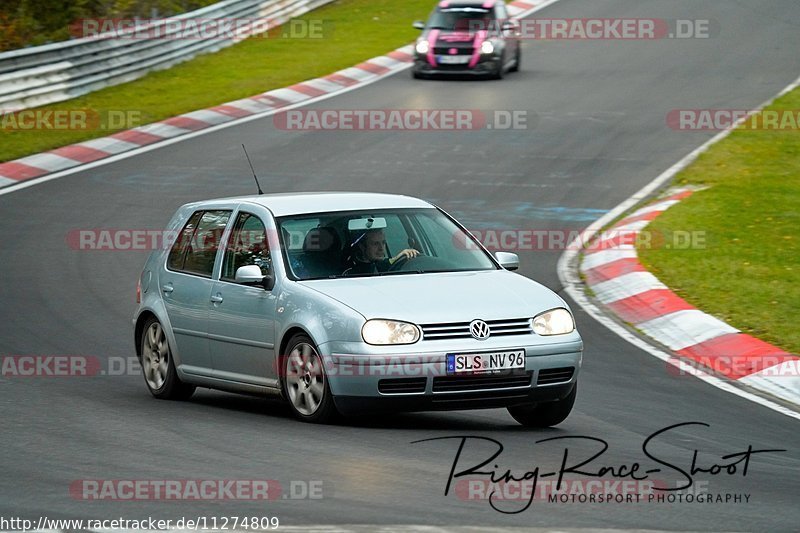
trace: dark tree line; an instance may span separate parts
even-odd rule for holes
[[[0,0],[0,51],[8,50],[66,40],[74,36],[75,22],[86,18],[152,18],[170,16],[188,11],[214,3],[219,0]]]

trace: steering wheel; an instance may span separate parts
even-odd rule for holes
[[[409,258],[404,255],[388,267],[388,271],[394,271],[401,270],[401,267],[405,267],[406,265],[411,263],[423,256],[419,255],[413,258]]]

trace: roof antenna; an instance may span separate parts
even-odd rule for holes
[[[247,152],[244,144],[242,144],[242,146],[249,164],[254,178],[257,185],[258,192],[259,196],[264,194],[261,188],[251,161]]]

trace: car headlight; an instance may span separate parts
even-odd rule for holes
[[[481,43],[481,53],[487,55],[494,53],[495,48],[492,42],[488,40],[486,40]]]
[[[570,312],[563,308],[557,308],[537,315],[533,320],[533,328],[536,333],[543,336],[560,335],[572,332],[575,328],[574,320]]]
[[[420,332],[417,326],[409,323],[389,320],[372,319],[367,321],[363,326],[361,331],[364,341],[369,344],[376,345],[411,344],[417,342],[420,337]]]
[[[426,40],[421,40],[417,42],[415,49],[418,54],[424,55],[428,53],[430,49],[430,43]]]

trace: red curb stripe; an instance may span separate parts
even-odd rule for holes
[[[798,358],[770,344],[746,334],[734,333],[719,336],[702,343],[677,351],[679,355],[690,359],[712,369],[714,374],[721,374],[731,379],[739,379],[786,361],[794,360]]]
[[[626,218],[622,220],[617,224],[613,227],[616,227],[636,222],[643,221],[652,221],[664,212],[663,210],[659,211],[653,211],[639,215]]]
[[[611,231],[613,233],[611,237],[593,241],[590,243],[589,247],[585,249],[584,253],[588,255],[602,251],[606,251],[611,249],[618,248],[623,245],[636,245],[638,231],[628,230],[618,231],[614,233],[613,227]]]
[[[335,73],[324,77],[326,80],[348,87],[358,83],[358,80],[339,74]]]
[[[10,161],[12,162],[0,163],[0,176],[19,181],[37,177],[49,173],[49,171],[21,163]]]
[[[327,92],[306,84],[301,83],[287,87],[290,89],[300,93],[305,94],[311,97],[315,97],[327,94]]]
[[[80,145],[70,145],[64,147],[58,148],[48,152],[57,155],[83,163],[87,163],[111,156],[110,153]]]
[[[398,61],[405,62],[410,62],[414,59],[412,55],[401,51],[396,50],[387,54],[387,56]]]
[[[369,72],[379,75],[383,74],[389,71],[390,69],[386,67],[368,62],[357,64],[356,67]]]
[[[111,135],[111,137],[123,141],[140,145],[145,145],[154,143],[162,140],[165,138],[151,134],[135,130],[128,130]]]
[[[249,111],[232,106],[226,105],[220,105],[210,108],[209,110],[237,118],[245,117],[251,115],[251,112]]]
[[[627,274],[634,272],[642,272],[646,270],[636,258],[623,258],[585,271],[584,275],[588,284],[592,285],[606,281]]]
[[[521,1],[517,0],[519,1],[512,2],[510,5],[524,9],[534,7],[538,4],[533,4]]]
[[[637,324],[678,311],[696,309],[691,305],[668,289],[653,289],[607,304],[607,306],[624,321]]]
[[[684,199],[692,195],[696,191],[692,190],[687,190],[675,194],[665,198],[659,199],[659,202],[664,201],[676,200],[679,201]]]
[[[161,123],[175,127],[194,131],[207,128],[210,124],[193,118],[182,116],[177,116],[161,121]]]

